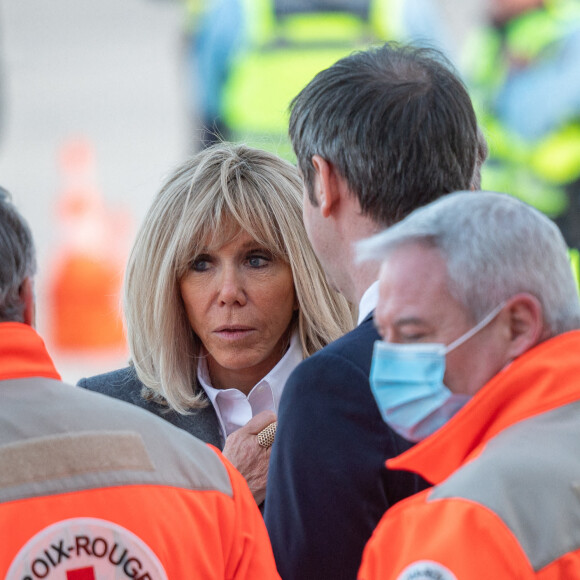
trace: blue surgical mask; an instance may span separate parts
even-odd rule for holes
[[[492,311],[475,326],[448,346],[437,343],[398,344],[381,341],[375,342],[370,374],[371,389],[384,421],[399,434],[408,440],[416,442],[428,437],[447,422],[469,399],[469,395],[452,393],[443,383],[446,354],[461,345],[491,322],[499,313],[503,307],[504,302]]]

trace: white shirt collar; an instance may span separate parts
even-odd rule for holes
[[[207,363],[205,358],[200,358],[197,373],[198,381],[206,393],[215,410],[219,420],[224,438],[247,423],[253,416],[264,410],[270,410],[277,413],[282,391],[289,376],[294,369],[303,359],[302,351],[298,331],[295,331],[291,337],[290,346],[282,358],[270,372],[253,387],[248,396],[235,388],[223,389],[217,389],[211,386]]]
[[[376,307],[378,303],[379,291],[379,282],[375,281],[364,293],[360,301],[359,305],[357,325],[359,325]]]

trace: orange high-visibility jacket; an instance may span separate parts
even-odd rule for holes
[[[535,579],[550,580],[580,578],[580,331],[572,331],[548,340],[521,356],[492,379],[442,428],[407,452],[387,462],[389,468],[416,471],[436,486],[403,501],[386,513],[366,546],[359,574],[359,580],[390,579],[412,580]]]
[[[156,416],[129,404],[62,383],[40,337],[29,326],[17,323],[0,323],[0,578],[12,580],[133,580],[246,579],[279,578],[263,520],[244,479],[217,451]]]

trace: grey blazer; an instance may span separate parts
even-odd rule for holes
[[[128,402],[145,409],[186,431],[203,441],[211,444],[222,450],[224,443],[218,419],[214,409],[209,401],[206,407],[194,411],[189,415],[182,415],[158,403],[144,399],[141,395],[143,386],[132,367],[127,367],[122,369],[80,380],[78,386],[85,389],[97,392]]]

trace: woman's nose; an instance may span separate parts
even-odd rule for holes
[[[223,269],[219,282],[219,293],[218,298],[220,305],[231,305],[237,303],[243,306],[246,302],[246,296],[243,282],[243,278],[235,268],[227,267]]]

